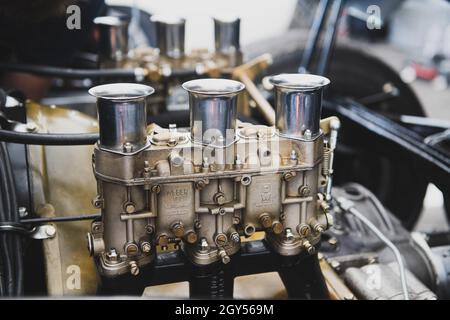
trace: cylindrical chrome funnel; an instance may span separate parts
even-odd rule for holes
[[[320,132],[320,123],[323,89],[330,83],[329,79],[318,75],[302,74],[282,74],[271,77],[270,81],[274,86],[275,94],[276,126],[279,131],[280,135],[288,137],[310,139],[316,137]]]
[[[186,82],[181,86],[189,92],[191,137],[194,142],[223,146],[235,140],[236,112],[237,96],[245,87],[241,82],[225,79],[199,79]]]
[[[125,59],[128,53],[128,31],[129,21],[128,19],[111,16],[102,16],[94,19],[94,23],[98,26],[99,34],[99,54],[102,62],[106,62],[110,61],[119,62]]]
[[[160,51],[160,55],[174,59],[178,59],[184,56],[185,48],[185,27],[186,19],[174,16],[169,16],[155,15],[151,17],[151,20],[154,24],[156,39],[156,44]]]
[[[227,55],[234,54],[240,50],[240,18],[235,16],[218,16],[213,18],[214,22],[215,48],[216,52]]]
[[[145,85],[129,83],[116,83],[97,86],[90,89],[88,93],[97,98],[97,104],[100,134],[99,147],[111,151],[128,153],[137,151],[143,148],[147,145],[146,125],[147,125],[146,108],[146,97],[150,95],[154,92],[153,88]]]

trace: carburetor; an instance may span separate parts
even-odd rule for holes
[[[271,78],[275,93],[276,127],[237,122],[236,101],[244,85],[237,81],[225,79],[201,79],[185,82],[182,87],[189,92],[190,130],[183,130],[173,125],[166,129],[153,124],[147,127],[145,101],[154,91],[150,87],[137,84],[111,84],[94,87],[89,92],[97,98],[100,138],[95,147],[93,158],[93,170],[98,183],[98,194],[93,204],[102,210],[102,220],[93,222],[88,238],[90,252],[96,257],[101,275],[114,276],[130,272],[136,275],[143,266],[151,264],[156,255],[171,248],[181,249],[194,265],[209,265],[218,261],[226,264],[241,247],[241,237],[251,237],[256,231],[264,231],[267,242],[275,252],[283,256],[293,256],[304,252],[314,254],[321,235],[332,224],[328,209],[329,193],[331,182],[333,155],[339,123],[337,117],[320,121],[323,88],[329,84],[329,79],[320,76],[301,74],[281,74]]]

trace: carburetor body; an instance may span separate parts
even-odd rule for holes
[[[181,249],[194,265],[207,265],[220,261],[227,264],[240,247],[242,237],[251,237],[256,231],[265,231],[266,239],[274,251],[283,256],[293,256],[305,252],[313,255],[320,240],[320,234],[331,226],[326,191],[331,182],[333,142],[325,139],[320,124],[322,90],[330,81],[320,76],[293,74],[273,76],[277,118],[276,127],[238,123],[236,119],[236,103],[239,93],[245,88],[241,82],[224,79],[203,79],[188,81],[182,87],[189,92],[191,128],[184,131],[173,126],[166,129],[155,125],[145,126],[145,98],[154,91],[149,87],[132,84],[103,85],[89,90],[98,100],[100,139],[95,148],[93,159],[94,173],[98,182],[98,195],[94,203],[102,212],[102,219],[93,223],[89,239],[90,251],[97,259],[100,272],[106,276],[114,276],[129,272],[137,274],[140,268],[152,262],[156,254],[164,250]]]

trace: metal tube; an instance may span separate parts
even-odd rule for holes
[[[213,18],[214,24],[215,48],[215,52],[231,57],[235,57],[235,63],[240,63],[236,60],[241,56],[240,51],[240,18],[233,16],[222,16]]]
[[[199,79],[190,81],[183,83],[183,88],[189,92],[191,135],[193,141],[204,144],[211,144],[219,146],[231,143],[235,139],[237,95],[246,87],[241,82],[225,79]]]
[[[151,21],[153,22],[155,27],[156,43],[160,51],[160,55],[170,58],[179,59],[183,57],[185,52],[185,27],[186,19],[174,16],[167,16],[155,15],[151,17]]]
[[[326,18],[329,4],[329,0],[320,0],[316,12],[313,22],[312,26],[309,33],[307,42],[302,58],[300,66],[298,72],[303,74],[309,70],[312,58],[317,46],[319,40],[319,36],[323,28],[324,22]]]
[[[119,62],[125,59],[128,53],[128,32],[129,20],[113,16],[105,16],[101,17],[94,18],[94,22],[98,27],[100,36],[99,41],[100,45],[99,50],[99,54],[102,62],[107,62],[111,61],[115,62]]]
[[[139,150],[147,145],[146,124],[147,124],[146,109],[146,97],[153,93],[154,89],[145,85],[129,83],[118,83],[97,86],[90,89],[88,93],[97,98],[97,102],[100,136],[99,147],[107,150],[119,152],[134,152]]]
[[[275,93],[276,127],[279,131],[280,135],[292,138],[314,139],[320,132],[320,123],[323,89],[331,82],[326,78],[321,76],[305,74],[281,74],[276,76],[271,77],[270,81],[274,86]]]

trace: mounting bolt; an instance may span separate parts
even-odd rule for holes
[[[214,202],[219,205],[223,205],[224,204],[226,200],[224,194],[220,192],[219,192],[215,194],[213,198]]]
[[[303,197],[308,197],[311,193],[311,188],[307,185],[303,185],[305,186],[301,186],[298,191],[299,195],[301,195]]]
[[[240,237],[238,233],[239,232],[232,232],[230,236],[231,241],[236,242],[234,243],[239,243],[240,241]]]
[[[285,237],[287,241],[291,241],[294,240],[294,234],[293,234],[291,229],[290,228],[286,228],[285,231]]]
[[[207,183],[203,180],[200,180],[195,183],[195,187],[200,190],[204,188],[206,184]]]
[[[120,262],[119,261],[119,257],[120,258],[116,250],[117,249],[112,248],[106,253],[106,257],[109,262],[114,263]]]
[[[123,148],[124,152],[129,153],[133,151],[133,147],[131,143],[127,142],[125,144],[124,142]]]

